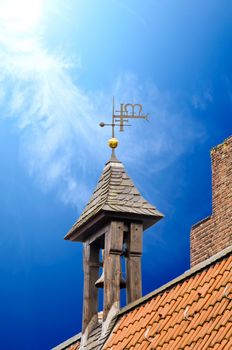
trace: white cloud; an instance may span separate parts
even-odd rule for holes
[[[121,134],[123,153],[123,157],[129,161],[134,168],[147,170],[144,164],[149,164],[149,172],[155,172],[168,167],[180,156],[191,149],[195,144],[204,140],[205,134],[203,126],[191,113],[186,107],[177,105],[181,100],[181,96],[166,92],[161,92],[155,84],[151,81],[147,81],[141,82],[136,75],[129,73],[120,76],[115,84],[114,93],[118,101],[129,101],[133,103],[142,103],[145,115],[148,111],[150,115],[149,122],[143,121],[132,121],[133,127],[133,133],[129,127],[126,136]]]
[[[11,118],[15,118],[15,124],[21,134],[21,156],[30,174],[44,191],[55,189],[60,199],[65,203],[69,203],[79,206],[86,202],[89,196],[89,191],[93,185],[91,174],[104,165],[105,142],[111,131],[99,128],[98,123],[102,120],[108,122],[100,116],[110,116],[112,95],[116,96],[116,103],[123,102],[142,102],[146,111],[151,113],[151,122],[139,121],[133,121],[133,134],[129,128],[126,133],[120,135],[120,148],[118,152],[126,162],[139,169],[144,169],[141,165],[149,161],[149,171],[157,171],[168,166],[189,148],[191,144],[202,138],[203,132],[201,126],[190,116],[186,110],[180,110],[176,105],[176,97],[168,93],[163,93],[150,81],[141,82],[136,75],[127,73],[120,75],[109,92],[101,91],[90,93],[83,92],[72,80],[69,69],[71,65],[64,55],[51,53],[43,45],[41,39],[32,34],[9,31],[2,24],[0,31],[0,102],[8,105],[8,114]]]
[[[21,154],[30,174],[41,186],[45,190],[57,188],[63,200],[77,205],[80,201],[80,197],[87,192],[80,189],[84,186],[79,186],[73,168],[82,169],[82,178],[84,170],[85,157],[94,145],[93,135],[97,126],[92,123],[93,107],[87,95],[82,92],[73,82],[69,74],[70,65],[64,57],[53,54],[46,50],[39,39],[33,34],[15,32],[7,29],[3,24],[0,29],[0,100],[8,109],[8,116],[15,118],[15,124],[21,132]]]
[[[192,97],[192,104],[195,109],[204,110],[208,107],[208,105],[213,103],[213,97],[212,93],[210,89],[206,89],[201,93],[194,94]]]

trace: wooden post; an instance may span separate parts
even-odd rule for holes
[[[143,225],[140,223],[130,223],[130,229],[128,233],[128,237],[127,242],[128,249],[126,261],[127,281],[126,286],[127,284],[127,303],[130,303],[142,297],[142,292],[141,269],[141,263],[142,247],[142,243]]]
[[[112,221],[110,225],[109,230],[105,236],[105,244],[104,267],[104,306],[103,319],[105,320],[113,305],[118,311],[120,307],[120,281],[121,267],[120,256],[122,252],[123,242],[123,229],[124,227],[123,222]]]
[[[93,328],[98,322],[98,289],[95,285],[96,280],[97,282],[99,271],[99,248],[93,244],[84,243],[83,257],[84,279],[84,293],[83,314],[83,318],[82,333],[84,333],[87,326],[89,325],[90,328]],[[90,323],[91,320],[91,325]]]

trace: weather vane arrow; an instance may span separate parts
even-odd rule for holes
[[[115,110],[114,105],[114,97],[113,100],[112,121],[112,123],[105,123],[103,122],[99,123],[100,127],[111,126],[112,128],[112,135],[111,139],[109,139],[108,143],[110,148],[112,149],[112,158],[115,158],[115,148],[117,148],[118,144],[118,140],[115,136],[115,127],[119,126],[119,131],[123,133],[125,125],[126,126],[131,126],[129,123],[128,125],[129,119],[143,119],[148,121],[148,114],[143,114],[143,109],[142,104],[135,103],[137,104],[125,103],[127,104],[121,103],[120,106],[120,110]]]

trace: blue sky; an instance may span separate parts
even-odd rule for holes
[[[63,237],[77,218],[95,186],[105,163],[111,154],[106,144],[111,130],[98,128],[98,122],[110,120],[113,94],[117,104],[124,102],[142,102],[145,111],[150,113],[150,122],[137,121],[123,134],[117,134],[121,144],[116,153],[142,194],[165,214],[165,219],[144,233],[143,282],[143,295],[189,269],[189,236],[190,226],[211,213],[211,175],[209,150],[231,134],[232,128],[231,114],[232,104],[231,28],[232,2],[224,0],[189,1],[147,0],[106,1],[22,0],[0,0],[0,184],[1,190],[0,253],[0,332],[2,349],[46,350],[80,331],[82,312],[82,250],[80,244],[63,241]]]

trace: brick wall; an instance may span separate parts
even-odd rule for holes
[[[191,267],[205,260],[232,244],[232,135],[222,143],[211,150],[212,174],[212,215],[206,218],[193,226],[191,230]]]

